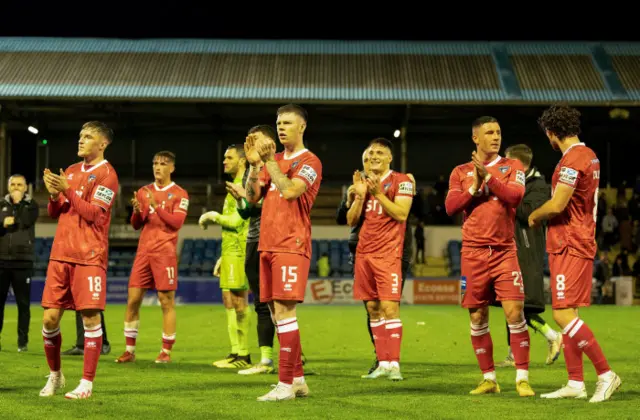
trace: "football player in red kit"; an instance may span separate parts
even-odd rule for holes
[[[371,142],[368,149],[369,159],[369,172],[365,179],[359,170],[354,175],[355,198],[347,214],[347,223],[351,226],[357,226],[364,211],[364,220],[360,232],[355,261],[354,298],[366,302],[370,323],[375,345],[378,367],[363,378],[370,379],[385,377],[395,381],[402,380],[399,364],[403,329],[399,313],[402,290],[402,260],[407,219],[410,211],[414,193],[413,181],[405,174],[393,171],[389,168],[392,160],[392,143],[386,139],[378,138]]]
[[[500,125],[494,117],[480,117],[472,123],[472,138],[477,148],[472,154],[472,161],[456,167],[450,175],[449,190],[445,203],[447,213],[451,216],[463,210],[465,219],[462,228],[461,274],[466,280],[467,288],[461,305],[469,310],[471,321],[471,340],[480,368],[484,375],[483,381],[470,393],[474,395],[501,392],[496,377],[493,355],[493,345],[488,325],[489,306],[495,299],[501,302],[509,326],[511,347],[516,365],[516,389],[520,396],[531,396],[535,395],[529,384],[528,374],[529,358],[529,333],[523,311],[524,303],[524,290],[514,236],[514,230],[516,209],[524,196],[525,188],[525,175],[522,163],[517,160],[500,157],[499,152],[502,138]]]
[[[268,303],[277,325],[277,333],[280,344],[279,371],[279,382],[270,392],[258,398],[259,401],[273,401],[288,400],[307,395],[309,390],[304,377],[300,338],[295,305],[304,301],[311,256],[311,228],[310,213],[318,193],[322,177],[322,164],[316,155],[304,147],[303,136],[307,123],[307,112],[302,108],[294,104],[281,107],[277,112],[277,129],[280,142],[284,147],[284,152],[275,153],[276,144],[266,136],[249,136],[245,145],[245,156],[251,166],[246,185],[246,194],[248,202],[255,204],[263,197],[259,245],[260,259],[260,300]],[[265,165],[259,170],[262,161]]]
[[[529,226],[537,226],[542,220],[548,220],[547,245],[549,260],[553,316],[556,322],[563,330],[564,356],[569,378],[567,385],[554,392],[542,394],[542,398],[556,399],[561,398],[588,398],[583,375],[583,352],[592,361],[598,375],[598,383],[590,402],[601,402],[609,399],[622,383],[619,376],[611,370],[600,346],[593,333],[585,322],[579,318],[578,308],[589,306],[591,302],[593,263],[597,248],[595,238],[600,172],[600,162],[594,151],[580,141],[580,111],[567,106],[551,106],[539,119],[539,124],[548,138],[553,149],[562,152],[562,156],[555,169],[552,179],[552,198],[531,214],[529,218]]]
[[[43,333],[45,352],[50,371],[48,382],[40,392],[40,397],[52,396],[65,386],[65,378],[61,371],[60,351],[62,340],[59,326],[64,310],[68,309],[81,312],[85,331],[83,375],[79,385],[64,396],[70,399],[85,399],[91,397],[96,370],[102,346],[102,333],[100,313],[105,309],[107,287],[106,280],[106,270],[108,262],[108,235],[111,219],[111,211],[118,189],[118,177],[113,167],[104,157],[104,152],[113,139],[113,132],[105,123],[94,121],[83,124],[78,144],[78,156],[84,160],[72,165],[58,175],[48,169],[44,170],[44,182],[49,193],[48,214],[55,219],[59,219],[50,256],[42,298],[43,314]]]
[[[156,289],[163,314],[162,349],[156,359],[155,363],[167,363],[171,361],[170,355],[176,338],[175,292],[178,286],[177,271],[177,251],[178,233],[186,218],[189,204],[189,197],[187,192],[170,179],[175,169],[175,154],[169,151],[160,151],[154,157],[153,162],[154,182],[138,190],[132,199],[133,211],[131,223],[135,230],[142,229],[136,254],[129,281],[127,309],[125,314],[124,331],[126,346],[125,352],[115,361],[120,363],[135,362],[135,348],[139,325],[139,311],[144,295],[148,289]]]

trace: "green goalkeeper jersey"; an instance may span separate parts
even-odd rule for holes
[[[231,194],[226,194],[222,213],[218,219],[218,223],[222,228],[222,247],[221,256],[231,256],[244,257],[246,253],[246,244],[249,225],[249,221],[242,218],[237,210],[237,203]],[[242,175],[234,179],[233,183],[242,185]]]

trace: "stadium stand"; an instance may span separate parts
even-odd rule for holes
[[[211,276],[215,263],[220,256],[221,250],[221,239],[192,239],[188,238],[183,241],[179,259],[178,271],[181,277],[190,277]],[[349,262],[348,240],[312,240],[311,275],[317,276],[317,259],[324,253],[328,254],[331,270],[330,278],[351,277],[351,266]],[[109,253],[108,276],[129,277],[136,251],[132,246],[111,246]],[[45,276],[53,239],[52,237],[36,238],[36,254],[35,275],[40,278]]]

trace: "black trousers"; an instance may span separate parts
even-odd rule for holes
[[[258,242],[247,242],[246,246],[245,269],[250,289],[254,297],[254,306],[257,317],[257,329],[259,344],[260,347],[266,346],[273,347],[274,341],[275,329],[268,305],[267,303],[260,302],[260,282],[259,278],[260,268],[260,258],[258,250]]]
[[[76,311],[76,331],[77,335],[76,342],[76,347],[83,349],[84,347],[84,339],[85,341],[84,332],[84,326],[82,318],[81,312]],[[101,325],[103,333],[103,345],[107,345],[109,344],[107,336],[107,331],[104,319],[104,314],[102,310],[100,313],[101,321]]]
[[[4,317],[4,311],[10,285],[13,290],[16,299],[18,311],[18,324],[17,328],[18,338],[18,347],[25,347],[28,343],[28,338],[30,322],[30,300],[32,268],[0,268],[0,333],[2,332]]]

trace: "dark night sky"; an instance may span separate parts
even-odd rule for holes
[[[365,7],[349,10],[348,6],[332,7],[331,3],[270,2],[268,9],[248,8],[246,0],[241,11],[221,11],[220,4],[213,2],[209,4],[214,11],[185,6],[185,2],[180,2],[181,10],[175,3],[163,8],[158,1],[148,8],[136,9],[129,4],[123,7],[113,2],[96,4],[91,2],[79,9],[56,5],[21,6],[14,3],[3,4],[3,18],[0,27],[0,36],[145,38],[233,38],[256,39],[350,39],[375,40],[394,39],[417,40],[515,40],[638,41],[640,36],[633,23],[625,23],[625,10],[594,9],[584,8],[569,10],[575,15],[567,16],[553,9],[546,10],[543,3],[537,3],[535,8],[523,2],[505,10],[479,3],[477,9],[466,9],[457,4],[454,11],[444,10],[442,3],[419,4],[429,12],[417,11],[418,4],[410,9],[404,6],[379,8],[370,3]],[[314,13],[302,10],[308,6]]]

